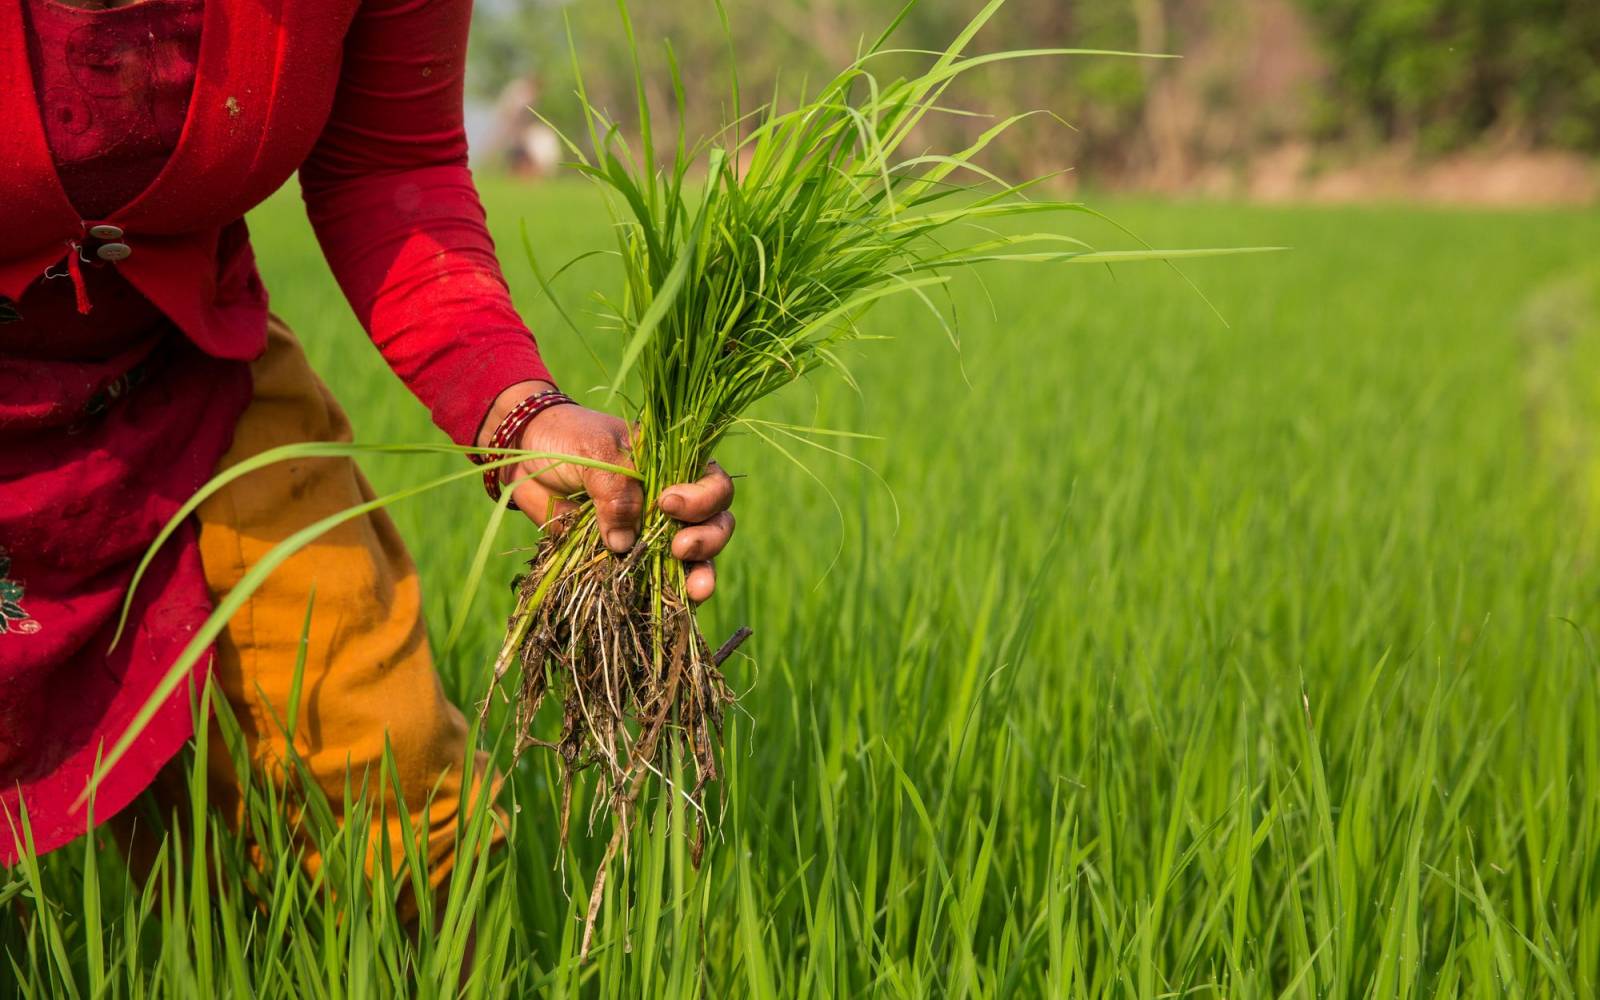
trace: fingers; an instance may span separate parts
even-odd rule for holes
[[[638,539],[645,502],[641,482],[627,475],[566,462],[533,460],[519,466],[517,471],[532,479],[517,486],[512,498],[531,519],[543,525],[575,508],[572,499],[580,491],[587,494],[595,506],[597,528],[605,546],[619,555],[631,551]],[[717,464],[709,463],[705,475],[695,482],[675,485],[663,491],[656,502],[662,511],[686,526],[675,535],[671,548],[676,557],[694,564],[706,563],[724,549],[733,533],[734,521],[728,510],[734,496],[733,480]],[[540,414],[527,428],[522,443],[524,450],[552,455],[578,455],[619,467],[631,467],[630,429],[624,421],[574,405],[553,407]],[[709,567],[695,567],[694,575],[702,592],[709,595],[714,577]]]
[[[635,543],[644,506],[642,488],[638,481],[617,472],[569,464],[551,469],[549,474],[540,476],[541,483],[555,493],[581,488],[594,502],[598,527],[606,547],[619,554],[628,552]],[[632,467],[625,422],[576,407],[556,407],[548,415],[579,422],[574,427],[548,425],[553,438],[549,446],[552,451],[565,452],[620,467]],[[575,473],[577,483],[569,478]],[[557,501],[558,511],[563,501]]]
[[[686,581],[686,590],[690,599],[696,603],[701,603],[707,600],[713,595],[716,579],[713,563],[709,561],[691,563],[687,568]]]
[[[713,461],[708,467],[707,474],[696,482],[672,486],[662,491],[658,504],[663,511],[674,518],[688,524],[699,524],[730,508],[734,494],[734,482],[725,471]]]
[[[595,504],[597,524],[606,547],[620,554],[629,551],[636,541],[644,505],[641,484],[626,475],[576,464],[542,459],[519,465],[519,472],[536,477],[532,485],[519,487],[514,495],[519,507],[538,523],[546,523],[551,516],[573,509],[567,497],[580,492],[588,494]],[[632,467],[628,425],[618,418],[574,405],[561,405],[542,412],[528,426],[521,444],[525,450],[553,455],[573,455],[621,467]]]
[[[729,510],[734,494],[734,482],[720,466],[711,463],[705,476],[693,483],[675,485],[662,492],[657,504],[664,512],[686,525],[675,533],[671,546],[672,555],[686,563],[685,587],[688,597],[697,604],[708,600],[715,590],[716,578],[713,560],[729,543],[735,528],[735,518]]]
[[[671,550],[674,557],[686,562],[697,562],[710,560],[723,551],[732,536],[735,526],[734,515],[728,511],[722,511],[703,524],[687,526],[678,530],[672,539]]]
[[[672,554],[687,564],[683,585],[693,603],[707,602],[717,586],[717,573],[712,562],[733,537],[733,515],[728,509],[733,503],[733,479],[713,461],[699,480],[666,488],[656,503],[668,515],[686,524],[672,538]]]
[[[628,552],[634,546],[643,509],[642,488],[637,481],[621,475],[597,470],[586,470],[584,477],[586,490],[594,502],[600,534],[608,548],[619,554]]]
[[[582,475],[585,490],[594,503],[601,536],[608,548],[619,554],[628,552],[635,543],[644,506],[642,487],[638,481],[621,474],[592,468],[584,468]],[[629,464],[626,454],[620,452],[613,457],[594,456],[618,465]]]
[[[735,527],[735,519],[731,512],[724,510],[714,514],[704,523],[682,527],[674,536],[671,546],[672,555],[686,563],[685,587],[689,599],[696,603],[706,602],[714,593],[716,580],[713,559],[727,546]]]

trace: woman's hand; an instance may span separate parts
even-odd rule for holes
[[[539,525],[577,508],[572,497],[584,493],[594,500],[602,539],[613,552],[629,552],[637,539],[645,502],[640,482],[618,473],[584,466],[533,461],[509,467],[503,478],[507,481],[534,476],[513,489],[512,498],[520,509]],[[707,601],[715,589],[714,558],[726,547],[736,525],[730,509],[734,491],[732,479],[713,462],[699,481],[667,487],[655,501],[661,510],[682,524],[670,546],[674,556],[688,564],[687,594],[695,602]],[[627,423],[614,416],[575,405],[558,405],[541,412],[527,427],[520,445],[524,450],[569,455],[631,468]],[[479,435],[482,447],[507,413],[525,398],[549,386],[542,383],[524,383],[502,392]]]

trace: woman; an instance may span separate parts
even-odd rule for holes
[[[0,0],[0,374],[0,813],[0,867],[18,859],[17,823],[25,806],[36,851],[50,851],[86,831],[87,815],[76,804],[100,750],[115,740],[212,607],[272,545],[315,520],[372,496],[349,460],[291,462],[247,475],[209,501],[159,557],[136,593],[131,628],[108,653],[116,615],[136,562],[186,497],[218,471],[281,443],[349,439],[349,427],[283,324],[270,315],[241,216],[299,171],[308,212],[333,272],[383,357],[457,444],[507,443],[626,464],[625,423],[560,398],[507,294],[466,165],[462,87],[471,0]],[[415,569],[382,513],[347,524],[286,563],[232,621],[209,657],[210,675],[242,724],[255,764],[268,773],[286,757],[279,721],[290,717],[291,680],[311,594],[315,594],[295,745],[337,807],[348,769],[357,781],[391,743],[415,825],[428,831],[436,879],[446,873],[467,739],[461,714],[443,698],[425,641]],[[596,500],[609,546],[621,554],[631,548],[645,501],[633,479],[567,465],[517,469],[516,505],[538,521],[584,490]],[[715,586],[711,561],[732,534],[730,479],[715,467],[700,482],[667,489],[656,502],[684,523],[673,552],[691,563],[690,596],[704,601]],[[179,692],[96,789],[96,820],[125,809],[193,733],[188,692]],[[212,798],[239,820],[238,785],[225,753],[213,752]],[[399,821],[372,836],[399,836]]]

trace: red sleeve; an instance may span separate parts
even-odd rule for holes
[[[388,364],[431,411],[436,424],[458,443],[472,444],[493,400],[508,386],[527,380],[550,380],[533,338],[512,306],[468,167],[463,106],[465,59],[472,0],[364,0],[347,37],[340,87],[327,127],[300,174],[309,217],[334,273],[359,318]]]

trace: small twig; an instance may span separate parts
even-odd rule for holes
[[[719,667],[748,639],[753,635],[753,630],[747,626],[741,626],[735,632],[713,655],[711,659],[713,666]]]

